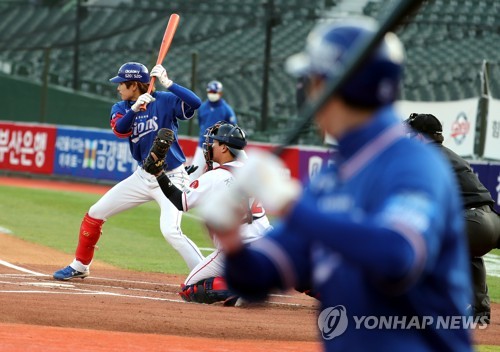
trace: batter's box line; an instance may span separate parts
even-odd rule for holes
[[[36,276],[49,276],[49,275],[37,272],[24,268],[18,266],[0,259],[0,265],[2,265],[10,268],[16,270],[30,274]]]

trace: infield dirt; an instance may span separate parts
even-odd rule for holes
[[[90,278],[64,282],[54,281],[51,277],[52,272],[72,261],[72,256],[22,240],[12,235],[0,234],[0,351],[201,351],[320,351],[319,334],[316,321],[316,301],[308,296],[293,292],[272,296],[268,304],[246,308],[223,307],[219,305],[203,305],[186,303],[179,299],[177,291],[184,277],[154,273],[145,273],[123,270],[95,260]],[[494,303],[490,327],[483,330],[475,330],[474,335],[477,343],[489,345],[500,345],[500,305]],[[0,184],[56,189],[77,190],[78,185],[66,182],[40,181],[0,177]],[[104,193],[110,187],[104,186],[81,185],[80,192]]]

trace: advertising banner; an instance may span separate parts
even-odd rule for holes
[[[59,127],[57,130],[57,137],[55,145],[54,173],[58,175],[71,175],[75,177],[119,181],[129,176],[137,167],[137,162],[133,159],[129,149],[129,144],[128,139],[119,139],[109,130],[87,129],[68,127]]]
[[[495,205],[495,209],[500,212],[500,163],[473,162],[469,163],[476,174],[477,174],[481,182],[487,188],[496,204]]]
[[[500,100],[489,98],[489,104],[487,120],[487,125],[485,143],[485,147],[483,157],[494,160],[500,160]]]
[[[496,211],[500,212],[500,163],[490,163],[488,173],[488,177],[487,181],[484,185],[487,187],[496,203],[495,207]]]
[[[300,180],[304,183],[308,183],[323,167],[328,167],[332,161],[333,151],[325,148],[301,147],[299,150],[299,174]]]
[[[54,149],[56,132],[56,128],[52,126],[37,125],[10,123],[0,122],[0,169],[41,174],[51,174],[53,170]]]

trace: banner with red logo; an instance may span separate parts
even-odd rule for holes
[[[13,123],[0,122],[0,169],[24,172],[29,172],[41,174],[51,174],[53,171],[55,142],[56,138],[56,128],[52,126],[21,124]]]
[[[489,102],[488,114],[487,119],[487,125],[485,143],[485,147],[483,157],[486,158],[496,160],[500,160],[500,100],[494,99],[490,97]]]
[[[478,98],[473,98],[458,101],[438,102],[422,102],[402,101],[396,102],[396,108],[400,114],[403,120],[407,119],[411,113],[425,113],[434,115],[439,119],[443,126],[444,145],[446,146],[462,157],[472,156],[474,153],[474,147],[477,116]]]

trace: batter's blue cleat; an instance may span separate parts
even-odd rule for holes
[[[53,278],[57,280],[61,280],[66,281],[75,278],[82,278],[82,279],[88,276],[89,275],[89,271],[81,272],[74,269],[70,266],[68,266],[56,272],[53,274]]]

